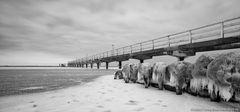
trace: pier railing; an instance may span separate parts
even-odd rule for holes
[[[149,40],[142,42],[123,47],[108,51],[97,54],[83,58],[72,61],[73,62],[82,62],[94,60],[99,60],[103,58],[111,57],[128,54],[137,53],[138,53],[149,50],[153,50],[157,49],[162,48],[172,47],[180,45],[188,44],[205,41],[212,40],[220,38],[226,38],[240,35],[240,17],[236,17],[238,18],[235,18],[216,23],[196,28],[181,32],[161,37],[155,39]]]

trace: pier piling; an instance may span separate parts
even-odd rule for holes
[[[100,63],[97,63],[97,69],[99,69],[100,65]]]
[[[109,62],[106,62],[106,69],[108,69]]]
[[[123,68],[122,67],[122,61],[119,61],[119,69]]]

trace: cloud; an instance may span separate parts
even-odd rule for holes
[[[26,59],[23,57],[36,56],[37,52],[44,54],[45,60],[49,54],[48,61],[53,64],[62,63],[72,59],[83,57],[87,55],[91,55],[109,50],[111,50],[111,45],[114,44],[116,48],[154,38],[200,26],[226,19],[235,17],[240,15],[240,11],[238,8],[239,0],[185,0],[172,1],[166,0],[86,0],[34,0],[0,0],[0,50],[2,55],[0,57],[0,64],[12,64],[11,57],[15,59],[16,64],[24,64],[24,61],[18,61],[16,60]],[[38,62],[32,58],[32,64],[42,63],[41,55]],[[51,61],[55,57],[61,57],[63,61]],[[19,55],[17,59],[13,56]]]

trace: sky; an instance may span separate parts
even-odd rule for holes
[[[239,8],[240,0],[0,0],[0,65],[55,65],[83,57],[92,55],[112,49],[112,44],[116,48],[163,36],[170,34],[175,33],[200,26],[205,25],[240,16],[240,12]]]

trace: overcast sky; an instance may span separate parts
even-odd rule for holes
[[[108,50],[111,50],[112,44],[114,44],[115,48],[159,37],[204,25],[235,17],[240,16],[240,10],[239,8],[240,0],[0,0],[0,65],[44,65],[42,64],[52,65],[60,63],[65,63],[70,60],[94,54]]]

